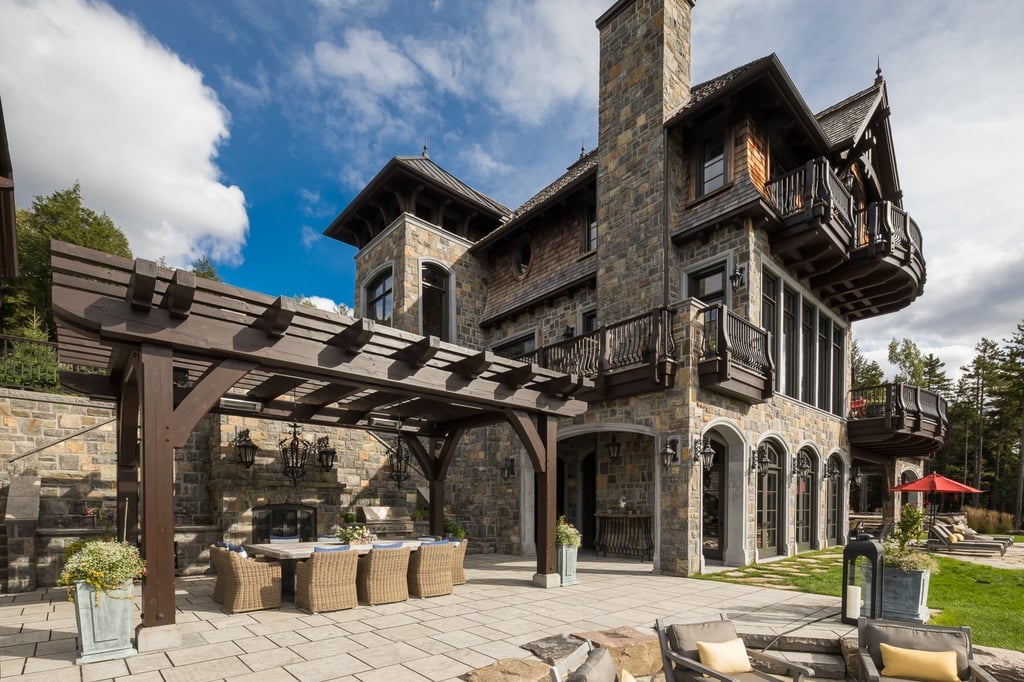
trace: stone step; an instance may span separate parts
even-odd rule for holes
[[[737,631],[748,647],[761,650],[766,648],[770,652],[783,651],[817,653],[841,654],[841,640],[833,634],[827,636],[789,635],[778,636],[770,633],[752,632],[744,632],[741,625],[737,623]]]
[[[832,679],[845,680],[847,673],[845,658],[838,654],[814,652],[802,652],[781,650],[771,652],[792,662],[811,667],[815,673],[815,680],[819,681]],[[776,674],[785,673],[783,668],[777,670],[771,669],[769,671]]]

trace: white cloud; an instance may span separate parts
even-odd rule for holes
[[[351,315],[351,309],[346,303],[339,303],[329,298],[320,296],[305,296],[303,295],[296,298],[307,301],[320,310],[331,312],[340,312],[347,315]]]
[[[183,265],[205,252],[219,262],[237,261],[248,227],[244,195],[238,187],[222,184],[215,161],[219,145],[228,138],[228,116],[213,91],[204,85],[201,74],[151,38],[138,26],[103,4],[75,0],[16,3],[0,2],[0,43],[11,57],[0,61],[0,82],[20,204],[27,207],[31,196],[69,187],[79,179],[85,200],[93,209],[106,212],[124,230],[136,255],[154,259],[164,256],[171,265]]]
[[[378,95],[389,95],[418,84],[420,77],[417,67],[381,34],[375,30],[359,29],[350,29],[343,35],[343,44],[339,46],[327,41],[320,41],[314,46],[313,59],[320,73],[346,82],[347,86]]]
[[[301,240],[304,247],[308,249],[312,248],[321,237],[321,233],[307,225],[303,225],[301,229]]]
[[[474,144],[460,152],[459,156],[462,161],[467,164],[474,176],[481,179],[488,176],[503,175],[510,173],[513,169],[511,166],[496,159],[486,152],[480,144]]]
[[[237,78],[229,71],[223,70],[220,75],[221,80],[226,90],[233,95],[236,101],[248,107],[253,108],[264,106],[271,101],[272,94],[267,75],[261,71],[257,73],[254,83],[249,83]]]

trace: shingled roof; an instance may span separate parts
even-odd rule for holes
[[[865,123],[875,111],[882,98],[882,90],[884,82],[879,80],[869,87],[829,107],[816,115],[819,124],[825,132],[831,144],[836,146],[850,142],[863,131]]]
[[[464,198],[496,213],[509,214],[511,210],[499,202],[467,185],[432,161],[427,155],[394,157],[393,161],[398,165],[406,168],[419,175],[431,180],[437,184]]]
[[[587,180],[591,174],[596,174],[598,153],[596,148],[582,155],[579,160],[569,167],[565,173],[525,202],[513,212],[507,222],[500,228],[492,232],[472,246],[473,250],[486,248],[514,231],[551,202],[560,198]]]
[[[667,117],[668,121],[672,121],[692,109],[696,108],[705,101],[734,82],[743,78],[760,72],[777,57],[772,53],[731,70],[712,79],[691,86],[690,95],[686,102],[675,109]]]

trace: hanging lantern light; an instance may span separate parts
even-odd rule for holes
[[[282,457],[285,476],[292,480],[293,485],[297,485],[298,480],[304,476],[308,457],[312,447],[310,442],[300,437],[297,423],[290,423],[292,434],[290,438],[282,438],[279,442],[279,447]]]
[[[390,447],[387,448],[388,465],[389,469],[388,473],[391,480],[400,488],[403,482],[409,478],[409,454],[404,451],[401,436],[396,436],[396,444],[394,448]]]
[[[621,445],[617,440],[617,439],[614,433],[607,447],[610,463],[614,465],[620,463],[621,453]]]
[[[247,468],[250,468],[254,463],[256,455],[259,449],[257,445],[252,442],[249,429],[244,429],[237,432],[236,436],[232,441],[235,451],[236,457],[236,461]]]
[[[317,439],[315,443],[316,458],[318,466],[325,472],[330,472],[334,466],[336,458],[336,449],[331,446],[329,441],[329,437],[324,436]]]

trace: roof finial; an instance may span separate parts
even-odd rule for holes
[[[882,76],[882,70],[880,64],[880,54],[877,59],[877,64],[875,84],[880,84],[884,80]]]
[[[422,156],[425,158],[429,158],[429,155],[427,142],[426,138],[425,138],[422,151]]]
[[[580,159],[582,159],[586,154],[585,144],[581,139]]]

